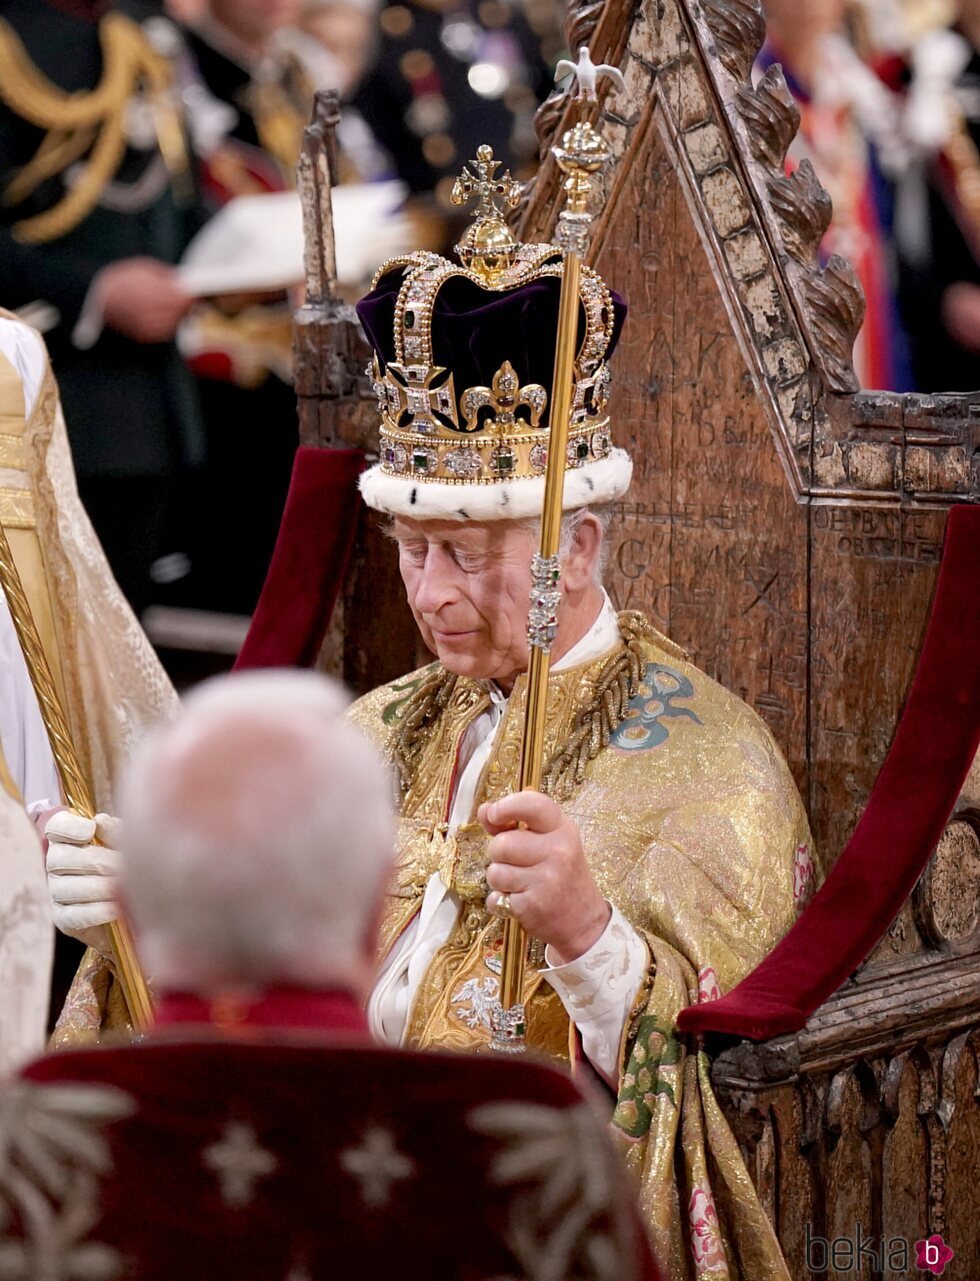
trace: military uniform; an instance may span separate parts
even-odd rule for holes
[[[313,91],[298,60],[284,51],[250,65],[234,51],[230,37],[222,39],[222,30],[209,23],[185,31],[186,47],[201,81],[213,97],[233,108],[235,115],[223,144],[216,149],[211,160],[211,182],[224,186],[228,194],[243,194],[246,190],[281,189],[292,185],[303,131],[310,118]],[[241,169],[236,177],[225,145],[230,141],[237,146]]]
[[[398,173],[413,193],[433,192],[445,198],[459,165],[485,142],[502,161],[531,171],[537,162],[537,143],[532,124],[535,111],[553,87],[538,41],[526,21],[522,7],[503,0],[466,1],[455,4],[398,3],[383,7],[379,19],[379,42],[375,61],[353,102],[397,166]],[[449,208],[447,199],[440,200],[444,210]]]
[[[141,255],[176,264],[201,218],[166,85],[168,65],[147,41],[138,23],[159,16],[155,5],[133,1],[110,9],[80,4],[63,7],[44,0],[9,0],[3,5],[0,51],[0,189],[5,194],[0,216],[0,301],[11,309],[42,301],[55,309],[56,321],[46,337],[61,388],[81,490],[118,578],[138,605],[145,598],[147,569],[157,551],[168,482],[201,459],[202,427],[193,383],[173,343],[142,345],[107,329],[82,349],[73,335],[97,272],[111,263]],[[163,154],[155,121],[166,123],[169,165]],[[91,110],[84,118],[78,101],[64,95],[90,95]]]
[[[254,300],[238,315],[204,304],[195,317],[200,351],[191,358],[207,429],[207,461],[192,505],[196,513],[191,544],[192,576],[175,589],[180,603],[250,614],[261,590],[279,526],[298,438],[295,392],[281,369],[291,364],[292,309],[284,296],[278,299]],[[302,132],[310,117],[313,93],[297,61],[287,54],[248,66],[213,23],[183,32],[192,75],[211,97],[231,108],[227,134],[201,158],[202,192],[207,206],[213,211],[234,197],[286,190],[293,185]],[[278,373],[249,355],[273,342],[282,355]],[[259,329],[259,347],[250,344],[250,328]]]

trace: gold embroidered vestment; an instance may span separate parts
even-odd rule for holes
[[[636,615],[622,615],[621,626],[642,658],[642,677],[622,719],[560,803],[578,826],[596,885],[646,940],[653,963],[623,1034],[613,1129],[640,1184],[640,1198],[658,1256],[671,1278],[789,1278],[781,1252],[710,1086],[708,1057],[674,1031],[680,1008],[725,993],[757,964],[787,930],[814,884],[815,867],[806,816],[788,768],[765,725],[749,707],[685,660],[681,651]],[[437,871],[463,902],[455,929],[429,965],[408,1015],[407,1042],[414,1046],[479,1051],[488,1045],[490,1008],[498,991],[501,926],[485,909],[483,829],[467,826],[457,839],[446,832],[459,750],[467,729],[490,701],[483,683],[458,677],[439,715],[428,721],[404,782],[395,870],[382,921],[382,957],[419,910],[427,881]],[[435,664],[360,698],[350,716],[391,759],[414,701],[442,670]],[[550,759],[574,736],[610,655],[550,676],[545,758]],[[556,994],[537,972],[533,943],[525,990],[529,1046],[563,1062],[573,1057],[575,1030]],[[474,808],[516,788],[526,680],[519,676],[479,783]]]
[[[22,376],[0,351],[0,515],[69,723],[74,746],[100,811],[113,812],[113,778],[145,730],[176,713],[177,695],[115,581],[79,497],[56,383],[46,358],[33,408],[28,413]],[[58,1047],[96,1040],[102,1031],[130,1031],[123,1001],[108,963],[94,950],[87,949],[52,1040]],[[0,308],[0,321],[21,323]]]

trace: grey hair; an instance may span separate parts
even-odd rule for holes
[[[120,808],[125,842],[121,886],[145,966],[160,986],[203,992],[222,985],[248,986],[282,982],[322,985],[343,980],[355,970],[374,923],[393,854],[393,828],[387,772],[369,742],[342,715],[347,696],[339,685],[313,673],[267,671],[215,678],[192,692],[177,720],[149,733],[121,779]]]
[[[613,503],[603,503],[582,507],[563,513],[559,535],[559,561],[564,562],[572,548],[576,534],[586,515],[592,515],[600,524],[602,539],[594,573],[595,586],[603,586],[608,554],[607,536],[613,514]],[[518,523],[528,531],[530,537],[535,543],[540,539],[541,527],[540,517],[530,517]]]

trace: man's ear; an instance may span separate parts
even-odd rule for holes
[[[594,582],[596,568],[600,559],[603,535],[602,526],[599,519],[590,511],[582,519],[576,529],[574,538],[563,566],[563,581],[566,591],[582,591]]]

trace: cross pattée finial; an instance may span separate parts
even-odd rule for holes
[[[475,213],[475,218],[500,217],[506,208],[514,208],[519,201],[522,185],[510,176],[509,169],[497,178],[496,171],[502,162],[494,158],[492,147],[485,144],[478,147],[476,158],[468,162],[462,173],[455,179],[450,198],[453,205],[463,205],[475,197],[479,199],[479,205]]]
[[[475,197],[479,202],[470,223],[456,248],[462,262],[485,283],[492,287],[513,263],[520,247],[504,221],[504,210],[518,205],[523,185],[512,177],[507,169],[499,176],[495,173],[502,163],[494,158],[492,148],[485,144],[478,147],[476,156],[455,180],[450,197],[453,204],[462,205]]]

